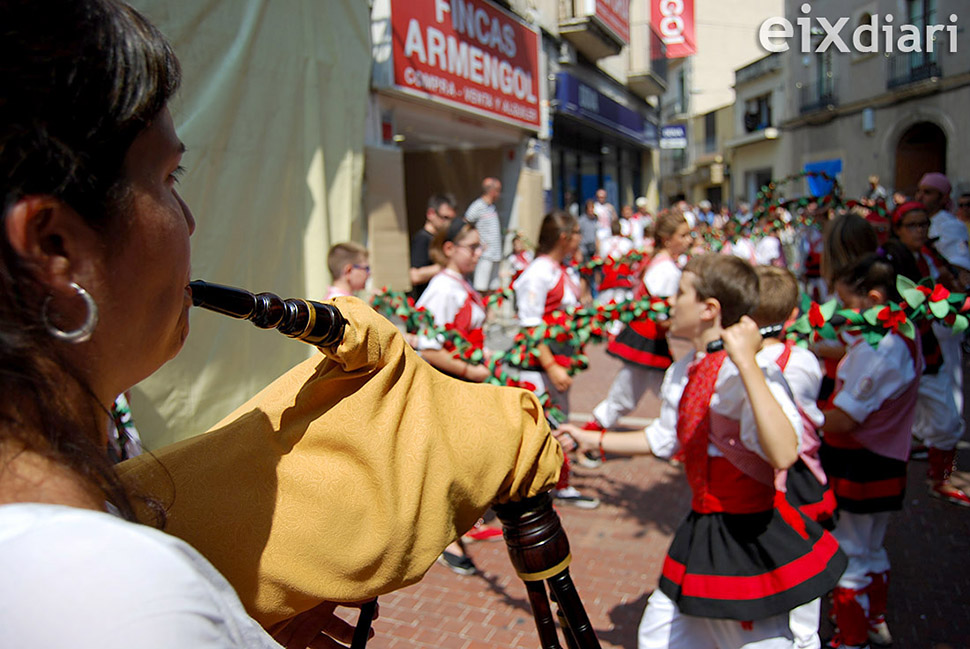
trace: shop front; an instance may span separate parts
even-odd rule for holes
[[[497,207],[505,229],[515,226],[520,219],[536,220],[544,207],[540,172],[530,168],[530,153],[546,119],[544,71],[539,32],[520,17],[485,0],[445,0],[415,2],[411,0],[378,0],[373,5],[374,70],[368,120],[365,202],[369,225],[375,280],[396,288],[406,288],[408,247],[411,235],[423,226],[428,199],[433,193],[453,194],[460,215],[481,192],[481,181],[488,176],[501,179],[504,191]]]
[[[581,205],[587,198],[593,198],[597,189],[606,188],[609,201],[619,209],[623,205],[633,205],[637,197],[656,193],[647,189],[656,183],[651,156],[658,146],[658,132],[654,110],[645,102],[617,91],[612,97],[596,86],[596,79],[585,80],[570,72],[561,71],[556,76],[556,86],[552,125],[552,145],[553,205],[565,209],[573,199]]]

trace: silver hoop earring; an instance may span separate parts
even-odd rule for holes
[[[62,330],[51,323],[48,317],[48,307],[52,299],[51,294],[46,297],[42,306],[41,318],[46,329],[51,336],[59,340],[77,344],[89,340],[98,322],[99,314],[96,302],[87,291],[72,281],[70,285],[83,300],[87,309],[87,314],[85,320],[80,327],[69,331]]]

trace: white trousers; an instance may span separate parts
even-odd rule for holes
[[[952,380],[951,384],[957,411],[962,414],[963,402],[963,394],[962,389],[963,381],[962,342],[964,334],[953,334],[952,329],[943,325],[936,323],[932,325],[941,348],[944,364],[940,371],[948,373]]]
[[[751,630],[746,630],[739,621],[696,617],[681,614],[675,603],[658,588],[650,596],[638,629],[638,649],[790,649],[803,646],[794,643],[789,614],[778,615],[753,622]]]
[[[664,374],[661,370],[645,368],[636,364],[625,362],[611,384],[607,397],[594,408],[592,413],[601,426],[608,429],[613,427],[620,418],[634,410],[639,401],[647,391],[659,396]]]
[[[913,434],[924,441],[927,446],[943,450],[952,450],[964,433],[964,424],[954,400],[953,378],[946,363],[936,375],[924,375],[920,378],[913,430]]]
[[[890,570],[890,562],[884,546],[884,539],[891,512],[883,512],[862,514],[840,511],[836,527],[833,533],[841,548],[848,558],[848,566],[837,584],[841,587],[856,590],[863,590],[870,582],[869,573],[882,573]],[[868,615],[868,600],[860,602]]]

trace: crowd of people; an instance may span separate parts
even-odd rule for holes
[[[908,458],[917,453],[929,456],[929,493],[959,506],[970,506],[970,497],[950,482],[958,442],[963,436],[961,336],[940,322],[920,321],[912,339],[891,330],[875,344],[847,328],[836,338],[798,347],[778,328],[762,339],[758,328],[794,322],[807,294],[816,304],[835,299],[842,308],[862,310],[901,301],[896,278],[927,279],[951,292],[965,292],[969,285],[970,194],[959,197],[959,214],[949,212],[952,188],[943,173],[925,173],[914,196],[874,191],[856,203],[813,198],[752,205],[742,202],[734,213],[703,201],[695,207],[681,201],[653,216],[644,199],[617,212],[601,189],[578,210],[555,211],[544,218],[533,255],[522,248],[527,236],[516,234],[517,249],[507,260],[519,326],[528,331],[562,310],[590,304],[615,304],[649,295],[671,303],[670,320],[648,318],[612,324],[606,350],[624,363],[585,425],[569,424],[570,358],[580,352],[577,340],[543,340],[517,375],[519,383],[547,396],[566,458],[554,495],[560,503],[594,508],[599,502],[569,485],[570,458],[594,469],[610,454],[651,454],[683,464],[694,498],[689,516],[673,538],[659,587],[651,596],[640,626],[639,647],[704,646],[817,646],[821,597],[829,597],[837,633],[828,646],[850,648],[893,642],[886,618],[890,565],[882,542],[893,511],[902,508]],[[660,398],[658,417],[643,431],[610,431],[649,391]],[[666,337],[689,339],[695,351],[675,363]],[[725,352],[706,353],[707,343],[723,338]],[[716,587],[735,593],[729,601],[716,594]]]

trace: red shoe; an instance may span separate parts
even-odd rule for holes
[[[496,527],[490,526],[485,524],[481,518],[472,528],[461,537],[465,542],[476,541],[494,541],[502,538],[503,534],[502,530]]]
[[[970,497],[960,489],[952,485],[948,480],[933,482],[928,493],[933,496],[954,504],[966,507],[970,507]]]

